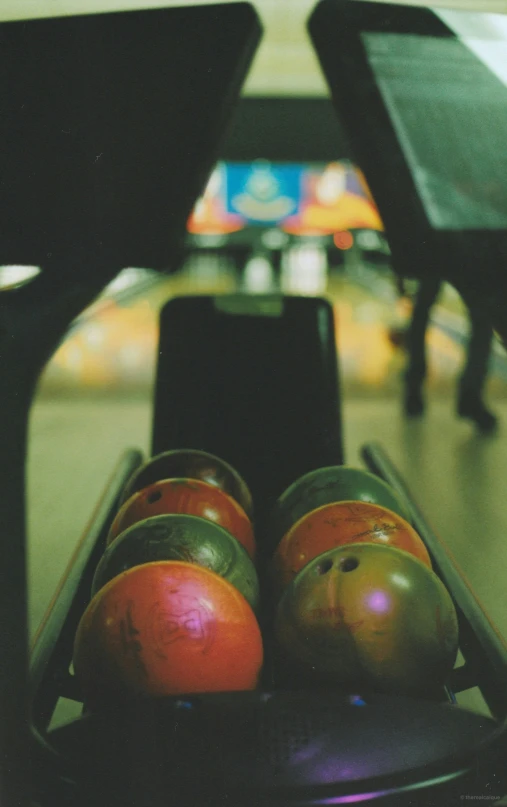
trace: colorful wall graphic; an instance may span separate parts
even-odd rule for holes
[[[298,235],[328,235],[349,230],[360,229],[383,230],[380,216],[361,172],[350,163],[337,161],[327,164],[282,164],[259,160],[252,163],[219,163],[211,176],[203,195],[198,201],[188,223],[190,233],[211,234],[225,234],[249,227],[278,226],[287,233]]]

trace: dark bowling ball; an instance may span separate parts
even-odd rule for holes
[[[204,451],[192,449],[176,449],[155,455],[136,470],[127,483],[121,497],[121,505],[136,492],[152,484],[164,479],[175,478],[196,478],[220,488],[234,498],[242,507],[248,516],[252,515],[253,509],[251,493],[246,483],[239,473],[230,465],[219,457]]]
[[[258,606],[259,586],[256,570],[246,551],[230,533],[218,525],[200,517],[183,514],[168,514],[151,517],[136,523],[116,538],[105,551],[97,567],[92,584],[92,595],[113,578],[131,568],[149,562],[174,560],[194,563],[215,572],[226,579],[240,591],[254,610]]]

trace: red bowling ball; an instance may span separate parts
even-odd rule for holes
[[[431,569],[430,558],[422,539],[408,522],[396,513],[376,504],[354,501],[330,503],[309,512],[296,522],[281,541],[273,557],[272,571],[275,590],[280,591],[284,589],[301,569],[315,557],[335,547],[364,542],[394,547],[409,552]]]
[[[131,496],[120,509],[111,527],[108,539],[108,545],[122,532],[136,523],[151,517],[164,514],[184,514],[196,516],[209,520],[227,530],[246,550],[251,558],[255,558],[255,540],[251,521],[237,501],[220,489],[200,479],[163,479],[146,487]]]
[[[113,579],[95,595],[79,623],[74,649],[74,667],[87,707],[95,710],[139,696],[155,696],[254,689],[257,685],[263,659],[263,650],[260,630],[252,609],[234,586],[215,573],[194,564],[172,561],[151,563],[135,567]]]

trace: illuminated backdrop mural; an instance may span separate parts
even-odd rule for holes
[[[339,161],[326,164],[271,163],[265,160],[259,160],[252,163],[219,163],[212,174],[203,195],[198,201],[188,223],[189,232],[196,234],[222,234],[235,232],[250,227],[278,227],[288,233],[295,235],[328,235],[356,229],[383,230],[382,221],[362,174],[353,164]]]

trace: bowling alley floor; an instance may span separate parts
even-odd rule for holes
[[[448,378],[430,375],[427,412],[420,420],[406,421],[400,407],[402,357],[395,352],[387,357],[385,345],[380,347],[376,303],[354,289],[346,296],[341,293],[328,295],[345,325],[342,342],[338,326],[337,343],[345,345],[341,363],[343,386],[343,420],[346,463],[361,467],[360,448],[369,441],[380,441],[403,475],[417,503],[454,556],[499,631],[507,641],[507,423],[507,383],[498,375],[489,378],[488,401],[501,419],[497,435],[486,437],[477,433],[471,424],[458,420],[454,413],[454,393],[459,351],[451,351],[454,363],[438,350],[443,334],[434,336],[437,347],[430,354],[433,368],[442,363]],[[57,394],[41,387],[31,413],[28,466],[28,527],[29,533],[30,631],[32,636],[44,613],[105,484],[124,448],[135,447],[148,451],[151,425],[151,382],[138,388],[92,390],[77,386],[72,393]],[[349,370],[363,361],[363,377]],[[388,373],[380,378],[377,364],[382,361]],[[363,359],[354,362],[354,350]],[[361,322],[367,330],[366,335],[360,331]]]

